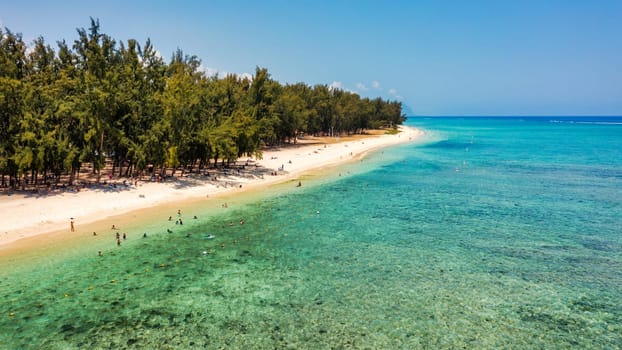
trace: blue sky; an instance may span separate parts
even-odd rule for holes
[[[266,67],[274,78],[282,82],[335,85],[368,96],[401,100],[417,115],[622,115],[622,1],[596,0],[575,1],[571,0],[513,1],[508,0],[436,1],[277,1],[273,0],[253,1],[81,1],[6,1],[0,8],[0,26],[22,33],[28,42],[41,35],[52,45],[61,38],[71,42],[77,37],[76,28],[89,26],[89,17],[99,18],[102,30],[117,40],[136,39],[142,43],[149,37],[167,61],[177,47],[202,59],[204,67],[222,72],[253,73],[255,66]]]

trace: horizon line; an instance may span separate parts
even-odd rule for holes
[[[524,117],[531,118],[535,117],[544,118],[571,118],[575,117],[592,118],[596,118],[603,117],[612,118],[610,117],[618,118],[622,117],[622,114],[618,115],[608,115],[610,114],[602,115],[474,115],[470,114],[466,115],[450,114],[452,115],[408,115],[405,117],[409,118],[413,117],[416,118],[427,117],[431,118],[446,117],[471,117],[502,118],[519,118]]]

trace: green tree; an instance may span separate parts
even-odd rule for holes
[[[18,152],[29,152],[17,145],[20,131],[20,125],[24,108],[23,92],[24,88],[22,80],[25,74],[26,58],[26,46],[22,39],[21,34],[16,34],[7,29],[4,32],[0,29],[0,167],[2,174],[2,184],[5,185],[5,174],[9,176],[9,182],[14,188],[17,184],[18,171],[24,168],[24,164],[28,163],[29,154],[18,154]]]

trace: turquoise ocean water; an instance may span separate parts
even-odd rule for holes
[[[195,207],[191,210],[199,219],[186,218],[183,228],[165,221],[144,226],[151,233],[147,239],[134,239],[120,248],[106,246],[100,258],[91,249],[27,266],[3,266],[0,275],[0,349],[108,349],[137,348],[168,349],[340,349],[537,348],[622,349],[622,118],[410,118],[406,123],[428,131],[422,141],[379,151],[316,180],[306,180],[302,188],[289,187],[262,193],[248,203],[225,210]]]

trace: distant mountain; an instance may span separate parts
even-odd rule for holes
[[[406,115],[407,116],[414,116],[415,114],[411,107],[408,105],[402,102],[402,113]]]

